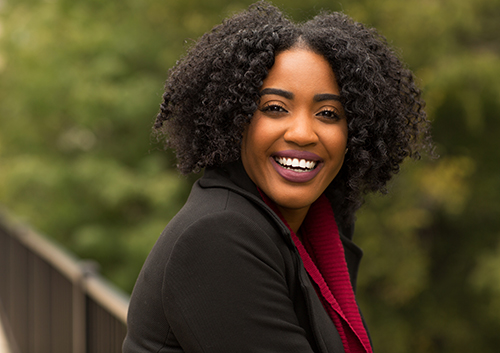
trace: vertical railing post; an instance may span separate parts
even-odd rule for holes
[[[85,294],[82,289],[82,285],[81,280],[77,282],[73,283],[72,298],[72,308],[73,316],[72,314],[73,332],[73,348],[72,353],[87,353],[86,340],[86,305]]]

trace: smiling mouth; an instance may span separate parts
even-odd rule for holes
[[[309,172],[315,169],[319,162],[310,160],[294,158],[278,157],[274,157],[274,160],[283,168],[298,172]]]

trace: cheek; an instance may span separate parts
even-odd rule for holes
[[[242,137],[241,148],[241,158],[244,165],[246,169],[254,165],[255,161],[255,156],[257,152],[256,147],[258,145],[258,141],[255,140],[256,137],[255,130],[253,125],[249,125],[245,130]]]
[[[248,127],[244,132],[242,137],[241,144],[240,152],[240,156],[243,162],[245,163],[248,149],[247,144],[248,139],[247,136]]]
[[[257,154],[261,149],[262,144],[264,143],[265,137],[265,131],[262,131],[261,126],[263,124],[259,124],[259,118],[254,117],[251,122],[244,131],[242,141],[242,156],[244,153],[247,157],[253,155]]]
[[[344,150],[347,145],[348,139],[348,129],[347,124],[344,120],[344,122],[335,133],[335,138],[331,141],[335,141],[336,148],[339,149],[339,148]]]
[[[332,155],[337,155],[340,150],[344,150],[347,144],[348,136],[347,126],[339,125],[329,131],[328,135],[322,135],[326,138],[324,139],[326,148],[330,151]]]

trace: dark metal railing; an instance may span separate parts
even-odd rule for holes
[[[128,297],[113,287],[95,272],[91,263],[81,262],[50,241],[26,227],[15,223],[7,218],[4,214],[0,214],[0,319],[5,329],[10,348],[12,353],[117,353],[121,352],[121,345],[126,333],[126,316],[128,304]]]

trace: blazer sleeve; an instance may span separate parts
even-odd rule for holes
[[[289,293],[285,274],[286,270],[283,256],[275,243],[267,233],[256,223],[240,213],[228,211],[224,211],[201,218],[186,229],[176,242],[165,267],[162,291],[164,313],[173,333],[185,352],[197,353],[202,352],[209,353],[238,352],[308,353],[312,351],[303,328],[299,325]]]

